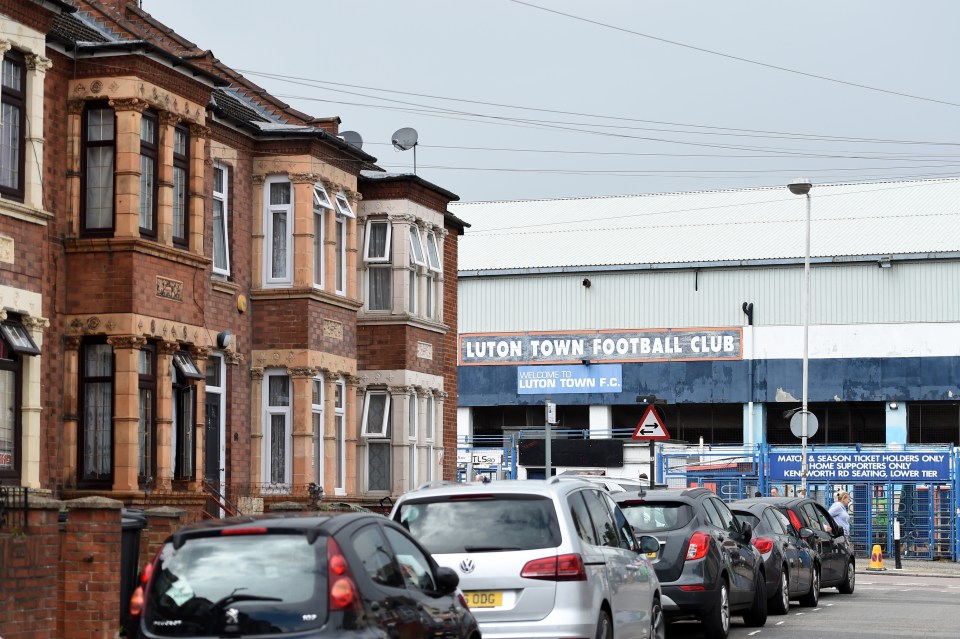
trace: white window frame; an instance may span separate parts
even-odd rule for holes
[[[229,222],[229,188],[228,181],[229,171],[227,166],[223,164],[215,162],[213,170],[215,174],[218,170],[222,172],[222,191],[213,190],[213,200],[221,203],[221,213],[223,224],[223,242],[226,267],[216,267],[216,251],[214,250],[213,260],[214,260],[213,272],[220,275],[226,276],[230,276],[230,263]],[[214,247],[216,243],[216,229],[215,225],[213,229],[214,237]],[[216,184],[215,178],[213,183]]]
[[[418,470],[417,468],[419,455],[418,454],[418,411],[419,409],[416,392],[412,392],[408,394],[408,421],[407,425],[408,445],[408,490],[412,490],[417,487]]]
[[[422,266],[427,266],[424,247],[419,228],[415,225],[410,225],[411,264]]]
[[[213,352],[205,365],[208,372],[213,366],[218,372],[217,377],[220,385],[213,385],[205,382],[205,396],[215,395],[220,397],[220,405],[218,431],[218,455],[220,463],[218,470],[219,491],[223,494],[226,483],[226,415],[227,411],[226,396],[226,372],[225,359],[222,352]],[[224,517],[225,513],[224,508],[219,508],[220,518]],[[206,462],[206,457],[204,453],[204,462]]]
[[[330,275],[335,278],[335,292],[342,295],[346,295],[347,277],[347,264],[346,260],[347,244],[346,231],[347,227],[346,216],[338,213],[336,217],[335,226],[335,233],[337,233],[335,244],[335,268],[334,273]],[[340,265],[340,277],[337,277],[336,264]]]
[[[368,263],[375,263],[386,264],[391,262],[392,223],[387,219],[371,219],[367,221],[367,227],[365,235],[364,257],[364,261]],[[386,226],[385,241],[383,254],[372,254],[371,239],[373,226]]]
[[[325,381],[322,374],[313,378],[311,384],[311,427],[314,438],[312,460],[314,482],[322,488],[324,480],[324,433],[325,429],[324,418]],[[313,385],[317,385],[319,389],[319,403],[313,402]],[[319,415],[320,432],[318,433],[314,425],[317,421]]]
[[[315,288],[323,288],[325,279],[325,255],[326,219],[326,210],[333,211],[333,206],[323,184],[318,183],[314,185],[313,201],[314,223],[314,236],[313,276],[314,280],[313,284]]]
[[[424,312],[424,317],[428,319],[434,319],[436,316],[436,281],[434,273],[428,272],[425,276],[425,289]]]
[[[335,469],[334,476],[334,495],[346,495],[346,430],[347,426],[346,411],[346,397],[347,387],[342,377],[335,382],[334,409]],[[335,458],[339,452],[339,458]]]
[[[426,235],[427,244],[426,251],[428,266],[428,270],[438,273],[442,273],[442,254],[439,249],[438,243],[436,237],[436,233],[433,231],[428,231]]]
[[[419,303],[419,279],[417,267],[411,263],[411,267],[408,273],[408,285],[409,289],[408,302],[408,312],[413,315],[417,314]]]
[[[425,400],[425,413],[424,438],[426,445],[425,466],[424,481],[428,482],[433,480],[434,466],[435,418],[435,400],[432,394],[428,394]]]
[[[356,218],[356,216],[350,205],[345,193],[341,191],[336,194],[335,198],[336,208],[339,214],[351,218]]]
[[[293,380],[285,369],[272,369],[264,373],[262,388],[263,405],[262,430],[261,480],[264,485],[279,491],[288,490],[292,480],[292,463],[293,453],[292,426]],[[281,415],[285,417],[285,442],[284,481],[279,483],[271,481],[271,451],[272,439],[271,418],[276,415]],[[271,377],[284,377],[288,379],[289,398],[287,406],[271,406],[269,394],[270,381]]]
[[[364,404],[362,416],[362,436],[366,438],[383,438],[387,436],[387,431],[391,406],[391,396],[389,392],[385,390],[367,390],[364,399]],[[374,397],[380,397],[384,397],[384,406],[383,417],[380,424],[371,424],[368,422],[370,407]]]
[[[288,286],[293,284],[293,234],[295,195],[292,182],[285,177],[279,176],[267,178],[264,183],[264,236],[263,265],[265,286],[269,287]],[[273,256],[273,212],[285,211],[287,215],[286,244],[287,248],[285,270],[282,276],[274,276],[272,272]],[[288,184],[290,191],[290,203],[271,205],[270,200],[271,184],[284,183]]]

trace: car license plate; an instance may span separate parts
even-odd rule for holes
[[[499,591],[469,591],[464,593],[466,596],[468,604],[470,608],[490,608],[503,606],[503,593]]]

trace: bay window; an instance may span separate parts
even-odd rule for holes
[[[40,351],[24,326],[17,321],[10,320],[0,324],[0,484],[7,482],[19,483],[22,459],[22,419],[23,357],[40,355]]]
[[[264,400],[265,411],[263,423],[263,481],[274,486],[286,486],[290,483],[292,462],[292,431],[291,386],[290,377],[284,372],[276,371],[265,374],[264,382],[265,395]]]
[[[339,294],[346,294],[346,252],[347,248],[346,233],[346,219],[356,217],[344,193],[340,191],[335,197],[335,203],[337,214],[335,228],[335,291]]]
[[[269,179],[265,185],[267,202],[265,220],[265,245],[266,283],[274,285],[292,284],[292,242],[293,208],[291,183],[284,179]]]
[[[138,423],[138,480],[141,487],[149,486],[151,478],[156,477],[155,459],[156,443],[155,439],[156,425],[155,417],[156,413],[156,354],[154,345],[148,344],[141,347],[139,354],[138,367],[139,418]]]
[[[312,429],[314,442],[312,460],[313,474],[313,480],[318,486],[322,486],[324,481],[324,382],[322,376],[312,380],[311,406]]]
[[[189,218],[188,203],[189,157],[189,134],[187,128],[183,126],[174,127],[173,162],[173,245],[182,248],[187,248],[189,244]]]
[[[140,139],[140,183],[139,224],[141,237],[156,238],[157,233],[156,222],[157,185],[158,125],[156,114],[147,110],[141,116]]]
[[[390,441],[391,433],[391,397],[385,390],[371,390],[366,393],[364,404],[362,436],[366,439],[367,465],[367,490],[372,491],[391,491],[391,458],[392,446]]]
[[[190,355],[182,350],[173,354],[173,424],[172,428],[174,461],[173,474],[174,479],[191,480],[196,478],[196,441],[195,437],[196,425],[196,389],[192,382],[205,378]]]
[[[365,240],[364,259],[367,265],[367,310],[383,311],[392,309],[392,277],[391,250],[392,224],[386,220],[368,220]]]
[[[82,188],[84,195],[82,199],[82,219],[81,228],[84,235],[111,235],[114,227],[114,173],[115,151],[115,112],[104,103],[89,103],[85,113],[83,123]]]
[[[314,235],[313,246],[314,258],[313,263],[314,285],[319,288],[323,288],[325,273],[325,224],[327,211],[334,209],[328,194],[323,184],[315,184],[314,189]]]
[[[434,431],[435,409],[435,401],[432,394],[428,394],[425,399],[426,406],[425,411],[424,438],[426,446],[425,457],[425,462],[424,481],[432,481],[434,470],[434,447],[435,435]]]
[[[26,68],[23,54],[10,50],[3,55],[0,77],[0,195],[22,201],[24,196],[24,168],[26,113]]]
[[[334,385],[334,436],[335,440],[334,469],[334,486],[335,494],[342,495],[346,493],[346,413],[345,404],[346,388],[344,380],[340,377]]]
[[[221,164],[215,164],[213,170],[213,272],[219,275],[230,276],[230,232],[228,168]]]
[[[417,470],[418,458],[417,450],[418,442],[418,407],[417,396],[415,392],[411,392],[408,396],[408,428],[407,432],[408,436],[408,490],[412,490],[417,487],[417,480],[418,474]]]
[[[113,397],[114,379],[113,348],[104,340],[90,340],[83,345],[80,360],[80,418],[81,424],[78,430],[79,440],[78,444],[80,479],[85,482],[107,482],[112,479],[113,423]]]

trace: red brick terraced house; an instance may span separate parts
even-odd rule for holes
[[[0,46],[3,50],[0,204],[0,482],[67,500],[100,495],[137,507],[173,506],[187,511],[184,521],[268,509],[277,502],[309,502],[311,484],[323,488],[323,500],[375,504],[428,480],[455,478],[457,239],[467,225],[446,210],[455,195],[414,175],[384,173],[374,157],[339,137],[339,117],[316,118],[291,108],[129,2],[121,0],[0,0]]]

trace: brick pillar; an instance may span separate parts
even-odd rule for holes
[[[140,336],[111,336],[106,340],[113,347],[115,374],[113,425],[114,431],[114,470],[113,491],[134,491],[138,489],[139,462],[139,440],[138,436],[139,420],[139,359],[140,347],[146,344],[146,339]]]
[[[190,124],[190,140],[187,214],[189,218],[189,244],[190,252],[199,255],[204,255],[204,207],[206,196],[205,171],[206,167],[206,145],[210,135],[210,128],[197,124]]]
[[[84,100],[70,100],[68,104],[66,173],[67,201],[69,217],[68,237],[76,237],[80,233],[81,181],[82,118],[85,104]]]
[[[357,219],[348,217],[346,222],[346,296],[350,299],[354,300],[359,299],[358,288],[358,234],[357,230],[358,224]],[[345,190],[346,195],[350,201],[352,209],[356,212],[358,203],[360,196],[359,192]]]
[[[173,381],[171,368],[173,354],[179,350],[179,342],[161,341],[157,345],[156,392],[156,437],[155,444],[157,477],[154,482],[158,492],[169,492],[172,486],[173,472],[172,428],[173,422],[172,403]]]
[[[310,368],[292,368],[288,370],[292,380],[292,393],[293,397],[292,406],[292,485],[296,494],[296,487],[304,487],[313,480],[312,461],[313,442],[312,429],[312,387],[313,379],[317,373],[316,369]]]
[[[346,442],[346,489],[348,495],[354,495],[360,492],[357,472],[358,438],[361,416],[357,406],[362,406],[362,401],[366,388],[358,377],[350,375],[344,375],[346,382],[346,411],[345,420]]]
[[[313,190],[318,177],[312,173],[290,174],[294,192],[293,229],[293,249],[294,253],[293,276],[293,286],[299,288],[311,288],[314,280],[313,255],[314,223],[313,200]]]
[[[339,374],[333,371],[323,370],[322,375],[324,379],[324,427],[323,431],[324,475],[322,487],[326,496],[337,494],[335,489],[337,482],[336,469],[339,463],[336,457],[335,398],[336,384],[339,379]]]
[[[173,176],[174,130],[181,120],[179,115],[169,112],[160,112],[159,117],[159,140],[158,159],[157,224],[159,242],[168,246],[173,246]]]
[[[391,422],[392,426],[391,435],[391,474],[390,491],[391,495],[398,495],[404,492],[406,488],[408,474],[407,469],[409,457],[407,450],[410,445],[408,426],[409,416],[408,397],[413,387],[407,386],[387,386],[391,399]]]
[[[30,125],[26,130],[26,138],[24,164],[25,180],[24,204],[37,209],[44,209],[42,198],[44,143],[44,84],[46,71],[52,66],[51,60],[41,55],[33,54],[25,56],[27,69],[26,80],[26,100]]]
[[[252,288],[257,289],[263,287],[263,275],[265,266],[263,262],[264,250],[264,226],[263,222],[264,194],[263,188],[265,175],[253,175],[252,180],[253,187],[251,194],[252,210],[253,214],[251,227],[252,239],[252,251],[250,261],[251,269]]]
[[[434,466],[434,471],[433,476],[437,479],[445,479],[451,481],[455,481],[456,477],[444,476],[444,469],[448,465],[444,463],[445,457],[444,434],[448,429],[444,423],[443,418],[445,412],[444,407],[445,401],[448,397],[448,393],[438,390],[433,392],[436,399],[436,415],[434,423],[434,431],[435,453],[433,462]],[[455,430],[456,425],[452,424],[449,426]]]
[[[22,396],[22,433],[23,451],[21,467],[21,486],[40,489],[41,445],[41,414],[42,408],[41,385],[41,358],[23,357],[22,364],[23,391]],[[43,331],[51,325],[46,318],[27,316],[22,319],[24,326],[29,332],[39,348],[43,350]]]
[[[140,176],[140,142],[142,113],[148,106],[146,102],[137,98],[110,100],[109,104],[114,110],[116,115],[115,158],[115,237],[139,237]]]
[[[262,471],[263,417],[263,405],[262,407],[264,369],[260,367],[253,367],[250,371],[252,380],[251,387],[251,421],[250,480],[252,484],[258,485],[263,482]],[[258,495],[259,490],[251,492]]]
[[[181,527],[187,511],[179,508],[165,506],[146,510],[144,513],[147,519],[147,527],[141,532],[140,551],[138,566],[141,569],[153,560],[167,538]]]
[[[193,384],[196,395],[196,408],[194,418],[194,438],[195,448],[194,457],[195,461],[194,480],[190,486],[190,490],[203,491],[202,484],[205,475],[205,456],[204,452],[206,431],[205,424],[206,420],[205,401],[205,382],[198,381]],[[207,347],[192,346],[189,351],[196,363],[200,373],[206,376],[206,368],[212,349]]]
[[[64,612],[59,618],[57,637],[64,639],[114,639],[120,626],[119,607],[121,552],[121,514],[122,502],[101,497],[87,497],[66,502],[69,518],[63,528],[58,589]]]
[[[5,639],[29,639],[57,636],[58,598],[58,579],[60,538],[58,515],[62,502],[41,497],[29,495],[26,528],[16,532],[23,534],[0,534],[0,631]]]

